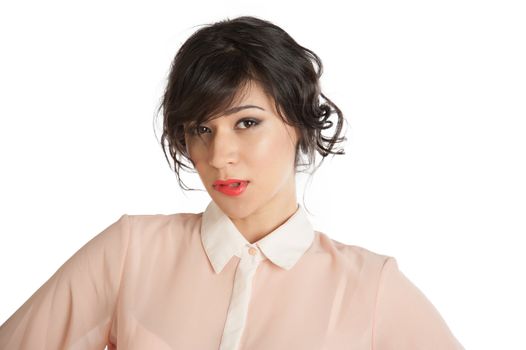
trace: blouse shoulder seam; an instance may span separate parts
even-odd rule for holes
[[[382,282],[384,278],[385,273],[385,269],[388,263],[395,258],[388,256],[386,256],[382,265],[380,272],[380,277],[379,277],[377,286],[376,290],[374,306],[372,322],[371,333],[371,350],[375,350],[375,343],[374,345],[375,339],[376,320],[378,301],[379,297],[379,293]]]
[[[123,224],[123,228],[122,228],[125,238],[126,236],[126,240],[125,247],[126,245],[125,251],[123,255],[120,268],[120,272],[118,288],[116,295],[115,304],[113,314],[111,319],[110,328],[111,330],[111,325],[113,324],[119,303],[121,295],[122,283],[124,272],[125,267],[128,255],[131,238],[131,220],[130,215],[126,214],[122,214]]]

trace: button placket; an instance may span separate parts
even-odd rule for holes
[[[238,348],[243,331],[245,327],[246,318],[251,295],[253,278],[260,261],[261,261],[259,252],[257,248],[247,244],[242,250],[240,260],[236,270],[233,289],[224,330],[220,346],[220,350],[233,350]]]

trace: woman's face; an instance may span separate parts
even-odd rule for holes
[[[248,86],[245,94],[219,117],[201,124],[185,135],[189,155],[206,189],[214,201],[230,218],[244,218],[259,211],[269,213],[287,208],[295,208],[296,204],[294,160],[298,134],[297,136],[295,128],[284,123],[275,110],[274,101],[268,97],[257,83],[252,82]],[[217,190],[214,185],[215,180],[239,179],[248,181],[247,187],[240,195],[230,196]]]

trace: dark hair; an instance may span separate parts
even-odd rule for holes
[[[343,149],[333,151],[335,144],[344,141],[346,137],[339,137],[344,119],[341,110],[320,91],[319,79],[323,71],[322,61],[314,52],[300,45],[282,29],[268,21],[249,16],[244,16],[217,22],[200,29],[190,36],[179,49],[173,60],[162,100],[157,112],[163,109],[163,131],[160,142],[166,159],[170,165],[166,149],[174,162],[174,170],[182,190],[189,190],[182,181],[179,172],[180,168],[194,170],[183,162],[185,158],[193,164],[187,152],[185,140],[185,129],[189,124],[198,125],[229,106],[239,92],[251,81],[257,81],[262,88],[275,102],[276,110],[284,122],[297,127],[300,135],[297,146],[294,166],[297,172],[299,166],[310,166],[315,160],[315,151],[319,152],[323,158],[314,171],[320,166],[326,156],[330,154],[345,154]],[[335,111],[337,115],[337,128],[330,137],[323,136],[321,131],[331,128],[333,123],[327,119]],[[308,156],[308,163],[299,163],[300,155],[298,149]],[[320,95],[326,102],[320,103]]]

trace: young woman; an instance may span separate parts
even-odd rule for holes
[[[181,168],[196,170],[212,200],[203,212],[165,215],[123,215],[81,248],[0,327],[0,349],[134,349],[262,349],[405,349],[463,349],[431,302],[399,270],[395,258],[336,241],[313,228],[303,207],[297,202],[295,176],[300,166],[312,165],[316,155],[343,154],[334,146],[346,139],[340,136],[344,119],[340,110],[320,91],[321,61],[315,53],[301,46],[277,25],[254,17],[241,17],[218,22],[198,30],[181,47],[174,59],[161,106],[164,125],[161,141],[167,161],[173,161],[179,184],[186,189],[179,175]],[[337,119],[336,129],[329,137],[321,133],[334,125],[328,119],[335,111]]]

